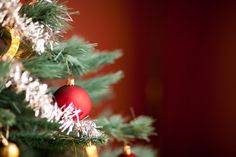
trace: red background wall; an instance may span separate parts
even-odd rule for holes
[[[236,1],[172,1],[160,1],[160,39],[160,44],[163,85],[164,93],[161,124],[161,143],[162,156],[166,157],[173,156],[189,156],[236,156],[235,148],[236,144],[236,89],[235,87],[236,73],[235,69],[236,65],[236,35]]]
[[[166,157],[225,156],[236,156],[236,89],[236,73],[235,69],[236,65],[236,1],[190,0],[174,1],[176,0],[160,0],[156,1],[146,0],[126,1],[128,0],[95,0],[91,1],[86,0],[70,1],[68,5],[80,11],[81,15],[74,18],[74,28],[71,32],[80,34],[90,41],[99,43],[98,48],[111,50],[115,48],[121,48],[124,52],[124,57],[111,67],[111,69],[124,69],[126,77],[119,84],[115,86],[116,97],[108,103],[113,105],[115,112],[122,112],[127,115],[130,114],[129,108],[133,107],[137,115],[144,114],[148,114],[158,118],[156,123],[160,136],[153,138],[153,145],[160,148],[161,157]]]

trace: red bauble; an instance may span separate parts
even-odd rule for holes
[[[121,154],[117,157],[138,157],[134,154],[125,155],[127,154],[125,154]]]
[[[54,94],[55,101],[56,101],[59,107],[65,106],[66,107],[72,103],[73,103],[74,106],[76,110],[79,109],[82,111],[79,114],[79,118],[80,120],[87,116],[91,110],[92,106],[91,100],[89,95],[86,90],[80,87],[73,84],[68,84],[70,85],[66,85],[59,88]],[[67,82],[71,82],[70,80]]]

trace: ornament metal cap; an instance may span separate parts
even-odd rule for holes
[[[123,149],[123,153],[126,155],[130,155],[132,153],[131,150],[131,146],[127,145],[124,145]]]
[[[2,138],[2,141],[1,141],[4,146],[7,146],[9,143],[7,139],[6,139],[2,134],[0,138]]]
[[[75,85],[75,81],[73,77],[69,77],[67,81],[67,85],[70,86],[74,86]]]

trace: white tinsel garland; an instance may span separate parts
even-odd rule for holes
[[[44,52],[47,45],[50,45],[51,49],[56,40],[55,38],[59,32],[58,30],[54,30],[47,26],[39,23],[37,22],[33,22],[32,19],[25,16],[20,16],[19,11],[22,5],[21,4],[18,0],[0,0],[0,23],[2,27],[8,27],[13,28],[20,34],[27,39],[31,41],[32,45],[32,47],[36,52],[40,54]]]
[[[24,70],[22,63],[16,63],[11,66],[10,74],[9,77],[10,77],[6,84],[6,87],[14,86],[18,92],[25,91],[26,97],[25,95],[25,100],[29,103],[27,107],[31,108],[35,113],[35,117],[46,118],[50,122],[56,122],[60,124],[60,130],[69,134],[73,131],[77,132],[79,138],[81,136],[96,137],[100,136],[103,134],[97,130],[97,126],[93,120],[79,120],[78,113],[82,112],[80,109],[76,110],[73,105],[73,103],[69,104],[67,107],[63,106],[64,107],[59,108],[57,104],[53,102],[52,95],[47,94],[47,85],[40,83],[38,79],[34,79],[29,72]]]

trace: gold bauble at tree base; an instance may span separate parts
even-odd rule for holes
[[[8,142],[8,145],[0,147],[0,157],[19,157],[20,153],[19,149],[16,144],[10,142],[9,144]]]

